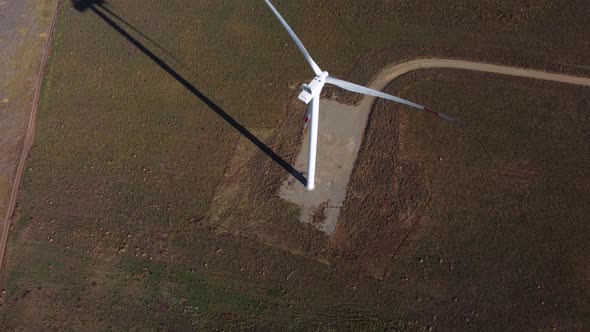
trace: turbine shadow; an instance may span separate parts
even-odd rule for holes
[[[170,57],[187,69],[190,70],[189,66],[179,59],[172,53],[165,48],[160,45],[142,32],[133,25],[128,22],[108,8],[104,6],[104,2],[98,3],[96,5],[123,24],[159,49],[165,53]]]
[[[110,10],[104,7],[105,0],[72,0],[73,6],[76,10],[81,11],[90,10],[121,35],[179,83],[207,106],[248,140],[296,179],[305,186],[306,178],[289,163],[284,160],[260,140],[246,128],[200,91],[144,45],[121,27],[98,8],[102,9],[127,25],[134,31],[145,37],[142,33],[128,24],[122,19]],[[151,39],[146,37],[147,41]]]

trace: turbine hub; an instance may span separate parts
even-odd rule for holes
[[[314,78],[309,84],[302,84],[302,91],[299,96],[298,99],[305,103],[305,104],[309,104],[313,98],[321,96],[320,95],[326,80],[328,76],[328,72],[323,72]]]

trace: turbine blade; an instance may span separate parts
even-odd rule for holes
[[[309,63],[313,70],[316,75],[320,75],[322,72],[318,65],[317,65],[308,52],[301,41],[287,23],[281,15],[269,0],[265,0],[266,3],[270,8],[281,23],[287,31],[305,58],[308,63]]]
[[[424,110],[424,106],[411,102],[401,98],[397,97],[372,89],[349,82],[332,77],[327,77],[325,82],[353,92],[369,95],[390,100],[412,107],[419,109]]]
[[[389,100],[412,107],[423,111],[427,113],[433,114],[445,120],[449,121],[453,121],[455,120],[446,115],[432,110],[428,108],[423,106],[401,98],[372,89],[336,78],[329,76],[326,79],[326,83],[334,85],[346,90]]]

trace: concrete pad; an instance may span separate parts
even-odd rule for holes
[[[358,106],[345,105],[332,100],[321,100],[316,175],[316,187],[313,191],[309,191],[300,183],[290,176],[283,184],[280,191],[280,197],[301,206],[300,222],[310,223],[328,235],[333,234],[337,223],[340,210],[345,200],[347,187],[363,137],[371,105],[364,101]],[[296,160],[295,168],[307,172],[307,166],[309,147],[309,135],[307,130],[304,134],[303,146]]]

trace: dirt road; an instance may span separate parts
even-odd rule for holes
[[[394,65],[385,69],[372,80],[371,87],[375,89],[381,90],[393,80],[407,73],[415,70],[440,68],[449,69],[457,69],[484,72],[519,77],[530,78],[564,83],[577,85],[590,86],[590,78],[572,76],[555,73],[551,73],[543,71],[511,67],[491,64],[449,59],[426,58],[426,59],[413,60]]]
[[[369,114],[375,101],[375,97],[366,96],[357,106],[352,106],[340,104],[334,101],[326,100],[321,100],[320,126],[317,163],[316,188],[313,192],[309,192],[299,183],[292,178],[288,178],[281,188],[280,197],[299,205],[301,209],[300,222],[311,223],[326,234],[331,235],[335,229],[341,208],[345,200],[347,187],[360,147],[367,123]],[[377,90],[382,90],[391,82],[401,76],[412,71],[427,69],[454,69],[475,71],[565,83],[586,86],[590,86],[590,78],[578,77],[527,69],[466,61],[446,59],[427,58],[408,61],[390,66],[382,71],[373,78],[370,87]],[[302,141],[302,146],[295,165],[296,169],[306,170],[308,154],[308,135]],[[323,221],[318,223],[318,214]]]
[[[33,141],[36,117],[43,75],[51,42],[51,36],[57,16],[57,0],[46,1],[18,0],[16,1],[0,1],[0,79],[1,83],[0,88],[0,215],[4,214],[0,227],[0,271],[3,262],[10,223],[14,210],[19,187],[26,164],[26,160]]]

